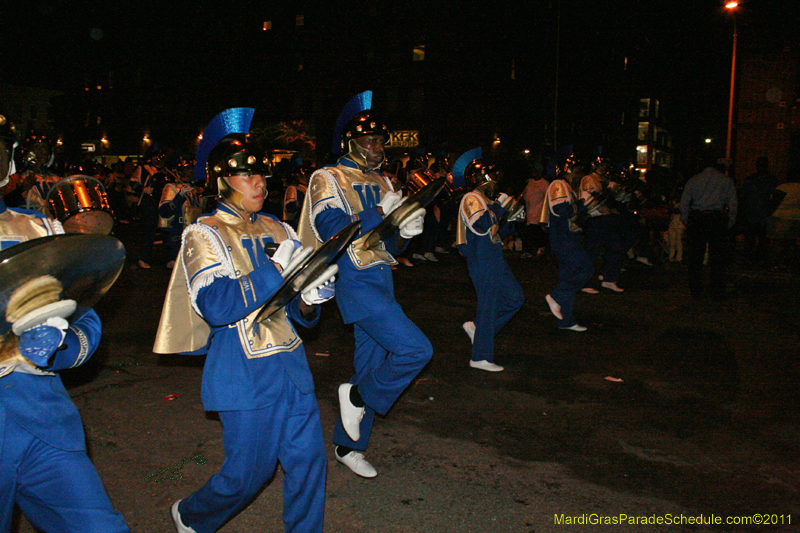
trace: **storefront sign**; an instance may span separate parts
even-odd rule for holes
[[[390,147],[401,147],[406,148],[419,146],[419,132],[415,130],[401,130],[390,132]]]

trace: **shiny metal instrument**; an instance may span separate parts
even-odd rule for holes
[[[86,233],[108,235],[113,228],[114,220],[104,186],[95,178],[83,175],[76,175],[64,179],[55,184],[47,193],[47,202],[50,210],[54,217],[61,222],[66,232],[71,233]]]
[[[125,248],[119,240],[112,236],[85,234],[66,234],[33,239],[0,251],[0,309],[3,319],[0,323],[0,363],[11,361],[26,362],[18,352],[18,337],[12,330],[12,325],[27,314],[28,310],[45,310],[40,316],[61,316],[72,323],[78,319],[108,291],[121,273],[125,259]]]
[[[520,194],[520,197],[510,197],[508,201],[502,206],[505,210],[505,213],[497,221],[498,228],[502,228],[507,223],[509,219],[518,215],[525,209],[525,204]]]
[[[260,322],[267,319],[273,314],[284,307],[300,293],[325,272],[328,267],[335,262],[346,247],[353,241],[360,231],[361,221],[356,221],[343,228],[333,236],[314,252],[302,258],[300,262],[288,265],[286,271],[283,275],[284,282],[275,294],[266,303],[256,317],[256,321]]]
[[[407,197],[400,206],[391,211],[376,227],[367,234],[364,243],[365,249],[370,249],[379,245],[379,243],[397,232],[401,224],[409,217],[419,209],[425,207],[433,201],[439,193],[443,190],[446,180],[446,176],[440,176],[423,186],[415,193]]]

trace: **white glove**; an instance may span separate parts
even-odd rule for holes
[[[386,216],[398,206],[402,198],[402,194],[394,191],[388,191],[377,205],[382,208],[384,216]]]
[[[335,276],[338,271],[338,265],[330,265],[327,269],[304,290],[302,291],[301,296],[302,301],[309,305],[318,305],[335,297]]]
[[[399,227],[399,233],[401,237],[408,240],[417,235],[421,234],[423,230],[424,217],[427,211],[423,208],[420,208],[402,222]]]
[[[280,244],[271,257],[272,262],[273,262],[280,266],[280,271],[283,273],[287,268],[296,250],[303,248],[300,242],[290,239],[288,239],[280,243]]]
[[[12,325],[12,330],[14,334],[21,336],[23,332],[37,326],[46,324],[49,319],[58,317],[63,318],[69,317],[77,309],[77,304],[75,300],[68,299],[62,300],[43,306],[28,313],[16,321]]]
[[[314,251],[313,247],[310,246],[305,248],[297,247],[285,270],[281,273],[283,278],[287,279],[294,274],[298,266],[302,264]]]
[[[508,218],[508,222],[513,222],[524,219],[525,217],[525,209],[523,208],[513,215]]]
[[[504,193],[500,193],[497,198],[497,203],[499,203],[502,207],[506,203],[509,198],[508,194]]]

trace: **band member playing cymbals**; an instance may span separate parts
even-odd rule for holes
[[[113,533],[130,531],[121,514],[114,509],[94,466],[87,455],[83,428],[78,410],[70,398],[57,371],[85,363],[97,348],[101,335],[101,320],[91,308],[70,325],[65,319],[75,311],[74,300],[60,300],[61,281],[43,272],[14,291],[5,309],[5,321],[11,324],[11,331],[2,337],[0,361],[0,533],[10,532],[15,503],[38,531],[63,532]],[[63,232],[60,224],[37,211],[8,208],[0,196],[0,247],[4,250],[20,243]],[[0,115],[0,187],[7,183],[16,140],[12,124]]]
[[[573,312],[576,294],[592,278],[594,270],[591,259],[583,247],[581,241],[580,227],[576,222],[576,217],[587,209],[583,201],[577,197],[573,185],[578,186],[584,173],[582,164],[571,155],[557,162],[556,175],[547,190],[540,221],[543,226],[547,227],[551,249],[556,258],[558,269],[558,284],[545,298],[551,312],[557,319],[557,324],[560,329],[578,332],[586,331],[586,327],[578,324]]]
[[[317,246],[354,221],[360,219],[362,235],[351,244],[338,260],[337,303],[345,324],[353,324],[355,338],[354,373],[349,382],[338,387],[340,411],[333,433],[336,459],[361,477],[375,477],[377,471],[364,457],[371,433],[375,413],[385,414],[432,356],[432,346],[424,334],[405,314],[395,299],[391,268],[396,262],[393,256],[405,248],[408,240],[422,232],[425,209],[412,210],[389,235],[374,246],[366,246],[367,236],[401,202],[401,195],[393,190],[389,180],[379,170],[385,159],[384,146],[389,137],[386,126],[371,108],[372,92],[367,91],[352,98],[340,114],[334,133],[334,154],[349,150],[334,165],[321,168],[312,175],[302,212],[298,231],[304,244]]]
[[[503,239],[513,233],[513,227],[501,221],[506,212],[502,205],[509,197],[499,190],[499,174],[496,168],[483,160],[481,148],[476,148],[459,156],[453,168],[453,186],[458,189],[474,189],[465,194],[460,203],[455,245],[467,260],[469,273],[474,285],[477,297],[477,308],[475,321],[466,322],[462,326],[472,342],[470,367],[491,372],[500,372],[505,368],[494,363],[494,338],[520,309],[525,301],[523,291],[503,256]],[[505,219],[509,222],[524,218],[524,209]]]
[[[209,190],[217,190],[221,199],[214,213],[201,217],[184,231],[181,249],[171,278],[154,349],[156,353],[207,353],[203,372],[202,399],[205,410],[218,412],[222,424],[225,458],[221,470],[190,496],[173,504],[171,512],[178,533],[212,533],[243,509],[273,476],[279,461],[283,470],[284,526],[288,533],[322,532],[325,495],[326,455],[313,381],[301,340],[291,322],[307,327],[315,326],[320,317],[319,304],[332,298],[335,264],[276,313],[262,321],[256,320],[261,308],[282,287],[287,268],[300,247],[294,230],[273,216],[260,213],[266,195],[267,155],[248,137],[253,108],[230,108],[214,118],[203,133],[203,140],[198,149],[195,176],[207,174]],[[272,244],[278,245],[270,258],[265,251]]]

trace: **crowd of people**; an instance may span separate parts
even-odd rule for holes
[[[320,320],[321,304],[335,298],[343,323],[353,328],[353,376],[337,388],[339,411],[332,435],[334,459],[364,479],[378,476],[378,469],[366,458],[376,414],[385,415],[434,354],[432,344],[395,299],[392,269],[421,262],[434,265],[444,253],[462,256],[475,290],[475,319],[461,324],[472,345],[469,367],[488,372],[505,371],[495,360],[494,338],[525,304],[524,292],[506,258],[512,252],[525,261],[553,255],[559,272],[552,289],[540,298],[565,332],[586,332],[575,315],[577,294],[624,294],[625,260],[647,265],[684,261],[684,239],[690,296],[725,298],[725,267],[733,234],[743,233],[747,257],[758,262],[769,256],[771,242],[780,242],[783,260],[796,267],[800,221],[800,184],[792,177],[780,186],[763,158],[739,191],[716,161],[707,161],[685,185],[662,193],[598,155],[565,152],[540,169],[522,159],[503,169],[478,147],[459,154],[413,152],[406,162],[388,159],[384,148],[390,136],[367,91],[356,96],[343,108],[334,131],[335,162],[318,167],[298,156],[273,165],[269,156],[249,135],[254,109],[232,107],[209,122],[193,161],[156,146],[135,161],[119,161],[108,168],[87,162],[64,169],[67,176],[81,176],[102,192],[99,208],[113,214],[116,224],[139,225],[138,268],[152,268],[154,243],[162,242],[172,273],[153,352],[205,354],[201,395],[205,410],[219,412],[223,429],[225,460],[220,470],[195,492],[172,505],[170,513],[178,533],[214,532],[249,503],[274,473],[278,461],[283,468],[284,524],[288,532],[323,531],[327,454],[312,377],[296,326],[311,328]],[[55,372],[88,361],[100,340],[100,318],[90,310],[72,323],[36,308],[5,319],[16,325],[18,359],[0,362],[1,395],[0,427],[9,452],[0,457],[0,532],[9,530],[14,504],[42,531],[128,532],[123,515],[114,509],[86,452],[79,415]],[[51,203],[62,179],[55,171],[52,139],[32,132],[22,139],[7,117],[0,116],[0,239],[2,250],[35,238],[64,232]],[[265,319],[262,311],[295,268],[345,232],[352,234],[336,258]],[[427,204],[403,208],[411,195],[443,181],[442,192]],[[37,400],[55,406],[44,424]],[[703,280],[706,263],[710,282]]]

